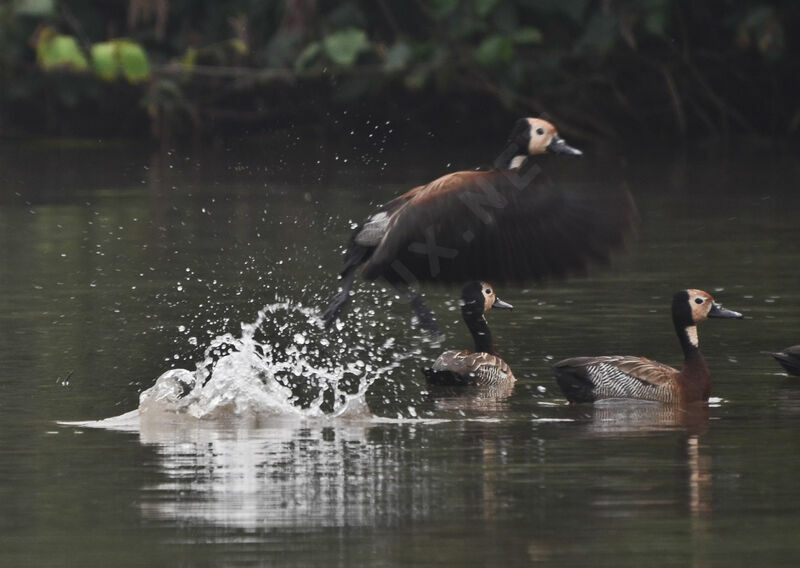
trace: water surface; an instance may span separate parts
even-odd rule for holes
[[[469,338],[459,319],[456,289],[429,287],[424,290],[447,335],[444,346],[431,345],[411,327],[408,307],[377,285],[361,284],[341,330],[325,337],[295,308],[273,313],[256,339],[265,345],[311,349],[291,359],[367,364],[341,384],[351,394],[369,374],[367,393],[342,417],[319,416],[336,401],[318,400],[318,414],[308,412],[317,383],[306,383],[301,413],[244,422],[235,419],[153,422],[125,430],[62,426],[56,422],[99,420],[137,409],[140,395],[168,368],[194,368],[223,333],[239,339],[263,307],[283,303],[311,311],[328,301],[351,223],[391,196],[451,169],[483,164],[486,149],[441,147],[433,140],[388,156],[373,142],[295,148],[294,135],[197,151],[155,153],[124,145],[78,147],[21,143],[0,148],[0,566],[278,565],[283,566],[421,565],[438,566],[557,565],[561,566],[792,565],[797,564],[800,381],[787,377],[765,352],[800,342],[800,282],[797,167],[791,158],[766,153],[614,156],[545,164],[554,178],[627,185],[636,198],[642,219],[636,244],[612,268],[550,286],[497,290],[516,310],[489,315],[502,352],[520,380],[508,398],[495,398],[427,388],[419,369],[446,347],[469,347]],[[700,328],[700,341],[713,375],[713,403],[707,408],[678,410],[657,405],[565,406],[547,369],[552,361],[574,355],[637,354],[678,365],[681,356],[667,310],[672,292],[685,287],[703,288],[747,319],[709,321]],[[307,369],[295,381],[310,380]]]

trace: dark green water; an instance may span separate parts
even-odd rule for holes
[[[509,399],[497,400],[428,390],[418,369],[441,351],[415,336],[406,306],[375,286],[361,285],[344,328],[332,338],[355,346],[368,329],[372,341],[394,340],[382,354],[404,354],[396,369],[380,374],[365,396],[374,419],[264,420],[256,427],[206,421],[126,432],[60,426],[57,421],[97,420],[134,410],[140,393],[168,368],[193,368],[212,339],[254,321],[261,306],[283,300],[321,307],[328,299],[350,224],[383,200],[448,170],[489,161],[479,151],[427,145],[390,155],[371,143],[296,149],[289,136],[259,144],[153,156],[127,147],[77,148],[23,144],[0,146],[0,566],[488,566],[511,565],[598,566],[796,566],[800,550],[796,535],[800,529],[800,379],[787,378],[765,352],[800,343],[800,243],[798,168],[791,158],[759,153],[721,156],[705,153],[547,162],[555,179],[629,184],[643,219],[633,250],[608,271],[542,288],[497,290],[516,310],[489,315],[502,352],[519,380]],[[711,320],[700,328],[700,340],[714,380],[711,408],[687,412],[656,406],[565,406],[548,371],[548,362],[573,355],[636,354],[677,365],[681,358],[668,313],[669,296],[685,286],[706,289],[727,307],[747,314],[744,321]],[[446,331],[446,347],[470,346],[456,309],[457,290],[432,287],[425,294]],[[298,328],[278,322],[267,341],[285,342]],[[301,330],[312,345],[321,338],[308,326]]]

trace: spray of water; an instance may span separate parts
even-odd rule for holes
[[[279,302],[263,307],[254,323],[241,325],[241,335],[223,334],[212,340],[195,370],[173,369],[162,374],[152,387],[141,393],[138,415],[141,420],[174,419],[176,414],[197,419],[234,419],[255,422],[274,417],[308,418],[370,416],[364,396],[376,380],[386,376],[406,359],[419,355],[419,351],[403,352],[394,348],[395,342],[383,324],[375,323],[359,327],[354,341],[323,333],[317,311],[292,302]]]

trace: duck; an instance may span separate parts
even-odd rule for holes
[[[570,403],[592,402],[603,399],[631,399],[683,404],[708,401],[711,388],[710,372],[699,349],[697,325],[709,318],[743,319],[743,314],[721,307],[708,292],[696,289],[687,289],[674,294],[672,302],[672,319],[684,356],[684,364],[681,370],[646,358],[630,356],[575,357],[556,362],[552,367],[557,383]]]
[[[546,153],[580,156],[583,152],[565,142],[552,123],[540,118],[522,118],[515,123],[505,148],[491,170],[454,172],[412,189],[379,207],[354,229],[344,254],[344,266],[340,273],[340,289],[322,315],[325,329],[331,327],[349,301],[358,269],[365,280],[382,280],[410,302],[422,330],[438,333],[438,323],[419,293],[412,290],[420,283],[433,282],[447,284],[484,280],[500,283],[524,283],[586,272],[588,265],[608,263],[612,251],[623,247],[632,229],[637,210],[628,191],[605,188],[560,187],[544,179],[538,166],[529,162],[529,157]]]
[[[463,319],[474,340],[475,346],[474,353],[467,350],[454,350],[446,351],[439,356],[430,368],[424,368],[423,372],[429,383],[439,385],[461,386],[466,385],[491,387],[506,386],[514,383],[515,378],[509,366],[499,355],[484,313],[492,309],[510,310],[514,306],[498,298],[491,284],[480,281],[473,281],[463,287],[460,302]]]
[[[785,348],[783,351],[770,353],[786,371],[788,374],[796,376],[800,376],[800,344]]]

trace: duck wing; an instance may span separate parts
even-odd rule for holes
[[[425,372],[426,376],[431,383],[450,385],[477,385],[488,386],[516,381],[509,365],[499,357],[485,352],[471,353],[467,350],[462,351],[448,351],[439,356],[430,369]]]
[[[552,366],[559,386],[570,401],[587,402],[607,398],[625,398],[666,402],[677,402],[679,398],[678,386],[675,379],[679,373],[677,369],[646,358],[630,356],[603,356],[599,357],[580,357],[563,360]]]
[[[382,208],[385,215],[368,219],[355,241],[376,247],[364,265],[364,277],[368,279],[384,277],[390,280],[456,282],[481,278],[496,283],[520,283],[583,273],[590,264],[607,264],[612,251],[623,246],[633,229],[637,211],[628,191],[570,186],[558,187],[550,183],[527,180],[515,170],[493,170],[484,172],[455,172],[413,189]]]

